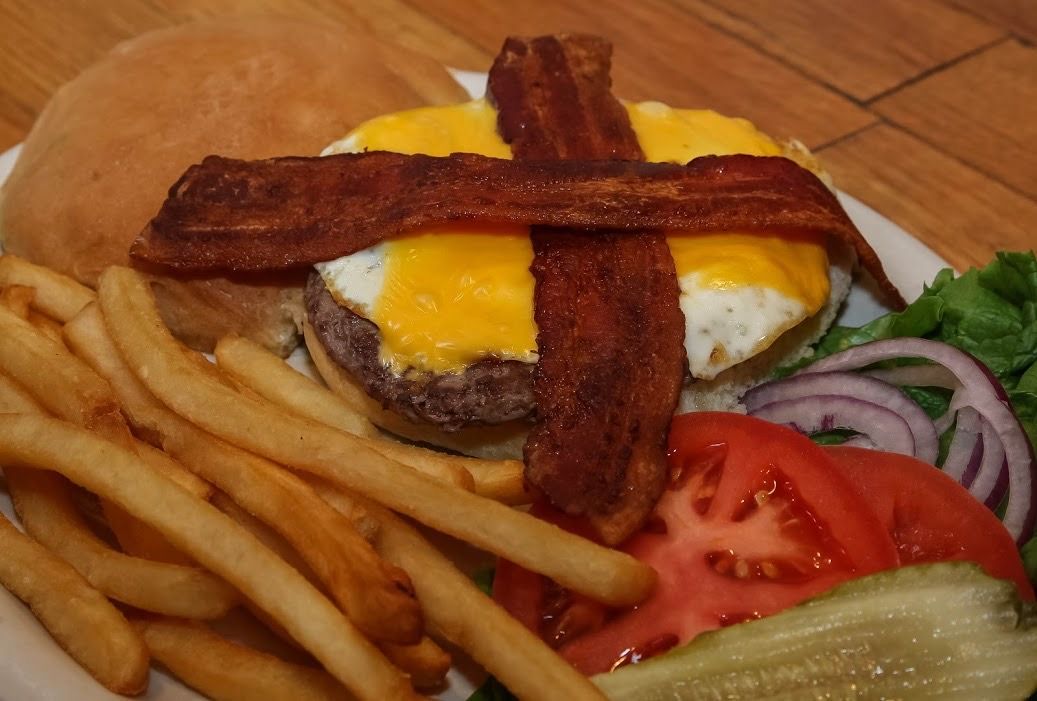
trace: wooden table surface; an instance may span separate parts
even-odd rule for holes
[[[153,28],[214,15],[270,13],[320,19],[356,27],[419,50],[455,67],[484,71],[506,35],[580,30],[609,36],[616,46],[614,75],[617,95],[633,99],[658,99],[676,106],[707,106],[730,115],[746,116],[773,136],[796,136],[819,154],[839,186],[903,226],[960,269],[986,262],[997,249],[1033,249],[1037,238],[1037,0],[625,0],[496,2],[477,0],[0,0],[0,151],[22,140],[51,92],[121,40]]]

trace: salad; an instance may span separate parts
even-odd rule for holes
[[[1037,556],[1034,447],[1037,443],[1037,259],[1032,252],[1000,253],[988,266],[961,274],[944,269],[904,311],[886,314],[860,327],[834,326],[803,361],[777,371],[775,379],[750,390],[743,399],[749,414],[703,413],[677,416],[670,435],[671,482],[648,526],[622,547],[659,570],[660,583],[653,597],[632,611],[609,611],[509,562],[499,562],[491,590],[501,605],[555,646],[565,658],[617,698],[656,698],[632,688],[672,689],[682,674],[704,684],[711,657],[726,646],[743,651],[742,668],[751,670],[775,630],[797,630],[809,619],[815,627],[802,639],[818,646],[817,661],[832,656],[830,636],[848,610],[870,612],[874,619],[850,636],[888,635],[889,592],[910,603],[912,621],[931,616],[964,628],[973,624],[968,603],[948,609],[947,600],[974,601],[980,591],[994,590],[1013,614],[1010,629],[999,630],[1010,649],[1026,653],[996,678],[1019,682],[992,695],[1024,698],[1037,682],[1037,631],[1033,606]],[[534,514],[582,534],[582,525],[545,505],[535,505]],[[491,677],[470,699],[474,701],[507,700],[508,692]],[[799,668],[800,659],[783,673],[808,679],[825,667]],[[830,670],[833,680],[862,673],[852,666]],[[895,650],[899,641],[875,638],[868,643]],[[768,687],[761,671],[752,699]],[[984,625],[997,618],[992,609],[982,609]],[[991,659],[984,657],[975,669],[991,671]],[[931,648],[919,647],[919,668]]]

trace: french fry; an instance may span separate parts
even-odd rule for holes
[[[115,551],[94,534],[77,510],[68,483],[58,475],[8,466],[5,471],[14,506],[27,532],[37,541],[73,566],[92,586],[113,599],[143,610],[192,619],[216,619],[225,615],[238,601],[237,593],[226,583],[201,569],[137,558]]]
[[[423,447],[404,444],[389,440],[379,440],[378,432],[371,423],[354,412],[348,402],[295,370],[281,359],[252,341],[236,336],[228,336],[218,342],[215,353],[219,365],[232,377],[276,405],[310,419],[352,434],[373,439],[370,446],[387,457],[449,483],[456,483],[481,495],[511,504],[529,503],[531,499],[524,486],[522,462],[514,460],[487,460],[443,453]],[[466,477],[451,477],[452,472]]]
[[[600,691],[531,632],[478,589],[473,582],[432,546],[412,527],[391,512],[372,504],[362,504],[379,522],[378,549],[385,557],[412,573],[416,592],[424,608],[432,634],[450,641],[463,649],[521,699],[604,699]],[[319,481],[313,481],[318,493],[336,508],[355,509],[354,499],[335,486]]]
[[[364,417],[352,411],[348,404],[296,371],[280,358],[257,344],[239,336],[233,335],[224,337],[217,343],[214,353],[218,364],[228,375],[272,402],[300,413],[301,407],[308,406],[309,416],[354,435],[373,438],[378,436],[377,428]]]
[[[512,460],[488,460],[468,459],[472,462],[465,463],[466,468],[473,477],[475,494],[513,506],[528,504],[532,502],[532,495],[528,489],[525,481],[523,463]]]
[[[147,467],[134,453],[71,424],[44,416],[0,414],[0,464],[55,470],[93,493],[119,504],[127,512],[151,525],[187,554],[237,588],[278,623],[360,699],[418,699],[408,681],[334,606],[298,573],[247,532],[208,503],[198,499],[161,474]]]
[[[264,523],[247,512],[223,492],[216,491],[211,501],[214,506],[251,534],[264,545],[295,569],[320,590],[318,581],[310,568],[282,537]],[[244,604],[249,613],[272,634],[290,646],[298,646],[283,627],[250,601],[246,600]]]
[[[419,640],[422,627],[420,608],[408,593],[410,586],[405,573],[379,559],[363,535],[370,536],[373,523],[359,510],[347,519],[320,499],[305,482],[273,463],[216,438],[173,413],[155,399],[126,366],[106,330],[98,309],[92,306],[66,325],[66,337],[73,348],[110,381],[135,426],[159,437],[165,449],[187,467],[231,496],[238,504],[282,535],[316,574],[324,586],[359,628],[376,640],[411,643]],[[177,353],[187,367],[197,368],[190,357]]]
[[[442,684],[451,665],[451,656],[426,635],[418,643],[411,645],[402,645],[391,643],[379,643],[378,646],[391,662],[409,675],[414,686],[420,689],[437,688]],[[223,492],[216,492],[211,503],[247,530],[316,586],[320,587],[320,581],[307,564],[284,538],[243,509]],[[283,630],[274,630],[281,638],[286,635]],[[273,629],[275,624],[267,619],[265,623]]]
[[[213,486],[186,468],[166,453],[153,446],[141,441],[134,440],[135,451],[149,466],[165,475],[198,498],[205,500],[210,499],[214,490]]]
[[[134,440],[123,418],[118,404],[107,383],[62,345],[48,338],[26,321],[0,305],[0,368],[31,393],[38,402],[51,414],[82,426],[120,444],[133,448]],[[122,548],[130,554],[171,563],[190,564],[187,560],[154,532],[128,517],[117,508],[102,502],[105,515]]]
[[[655,571],[625,553],[606,548],[494,501],[443,484],[383,456],[365,445],[361,439],[312,421],[287,414],[264,401],[240,394],[198,371],[186,357],[159,317],[150,289],[139,274],[127,268],[111,267],[101,276],[99,300],[109,330],[122,355],[141,381],[166,405],[208,431],[271,460],[321,476],[439,530],[548,576],[570,589],[614,606],[634,605],[644,599],[655,585]]]
[[[235,450],[226,444],[209,441],[169,442],[171,449],[190,467],[207,476],[238,503],[281,535],[316,574],[317,578],[355,624],[374,640],[407,644],[418,641],[423,625],[420,607],[410,592],[411,584],[406,573],[382,560],[351,522],[323,504],[311,488],[294,475],[267,460]]]
[[[141,637],[117,609],[68,564],[15,528],[7,519],[0,515],[0,584],[25,603],[61,647],[100,683],[115,693],[133,695],[143,692],[148,686],[149,656]]]
[[[498,446],[506,443],[520,449],[527,428],[516,422],[467,430],[456,434],[448,434],[435,427],[414,423],[386,409],[366,394],[358,382],[330,359],[308,321],[304,319],[303,328],[306,344],[315,367],[329,389],[347,405],[353,413],[366,418],[372,423],[387,432],[415,442],[440,445],[465,455],[479,455],[487,445]]]
[[[70,564],[95,587],[112,598],[140,609],[188,618],[212,619],[222,617],[237,601],[237,593],[221,580],[197,568],[151,561],[126,555],[113,550],[93,533],[77,509],[68,485],[60,476],[7,467],[5,473],[8,489],[24,527],[35,539]],[[27,392],[8,377],[0,374],[0,413],[42,414],[43,410]],[[194,479],[199,479],[181,468],[169,477],[177,481],[185,474]]]
[[[417,689],[436,689],[442,686],[453,662],[451,656],[430,638],[425,636],[415,645],[380,644],[379,647],[391,662],[409,675],[412,683]]]
[[[18,285],[12,285],[1,289],[0,294],[0,303],[20,318],[24,319],[50,338],[58,343],[62,343],[61,325],[45,315],[36,311],[31,308],[35,295],[35,288]]]
[[[219,510],[252,534],[259,541],[319,588],[319,580],[309,566],[284,538],[266,524],[245,510],[223,491],[216,491],[210,501]]]
[[[22,285],[10,285],[0,289],[0,303],[21,318],[28,319],[32,302],[35,296],[35,292],[33,288]]]
[[[271,402],[287,410],[356,436],[369,439],[368,446],[384,455],[446,483],[470,490],[475,486],[471,475],[464,465],[465,458],[448,455],[427,449],[380,439],[373,424],[352,412],[347,404],[336,395],[293,369],[281,359],[252,341],[232,335],[220,340],[214,351],[220,367],[236,380]]]
[[[71,319],[84,307],[96,298],[95,293],[87,287],[66,276],[45,267],[33,264],[10,253],[0,256],[0,286],[19,285],[34,288],[35,292],[33,306],[51,318],[64,323]]]
[[[44,413],[44,410],[28,391],[4,373],[0,371],[0,413]]]
[[[352,698],[341,684],[325,671],[285,661],[277,657],[231,641],[199,623],[168,618],[135,621],[153,657],[184,682],[215,701],[251,701],[255,699],[266,699],[270,701],[346,701]]]
[[[62,326],[51,318],[34,310],[30,309],[26,319],[36,328],[57,343],[63,343],[62,334]]]
[[[143,442],[135,441],[136,449],[139,455],[155,469],[162,472],[199,498],[208,499],[213,491],[212,486],[177,463],[165,453]],[[39,403],[23,387],[0,372],[0,413],[46,413]]]

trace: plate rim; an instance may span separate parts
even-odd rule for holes
[[[0,700],[29,697],[62,701],[85,699],[92,701],[113,701],[120,698],[100,686],[61,651],[28,610],[12,595],[5,591],[0,596],[0,640],[13,629],[31,631],[27,637],[32,644],[0,656]],[[899,225],[848,193],[837,191],[839,200],[872,246],[879,252],[890,278],[909,300],[917,297],[923,287],[940,269],[953,267],[925,244]],[[860,324],[888,310],[875,290],[861,284],[857,278],[836,322]],[[166,674],[152,669],[148,695],[137,697],[145,701],[186,701],[203,697]],[[451,75],[474,98],[481,97],[485,91],[486,73],[447,68]],[[0,188],[4,184],[21,152],[23,143],[19,143],[0,154]],[[7,493],[0,491],[0,512],[10,517],[14,515]],[[443,701],[465,699],[469,692],[458,689],[462,695],[440,696]],[[4,641],[13,648],[15,642],[26,642],[24,634]],[[0,233],[0,255],[3,255],[2,231]],[[900,255],[892,256],[891,249],[895,247]],[[22,650],[31,650],[32,654],[20,655]],[[58,685],[51,684],[58,678],[62,680]],[[86,692],[84,681],[91,690]]]

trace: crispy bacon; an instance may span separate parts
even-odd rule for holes
[[[561,35],[529,38],[508,37],[489,72],[488,95],[498,107],[498,130],[517,160],[645,160],[624,106],[610,92],[611,43],[601,37],[588,35]]]
[[[662,492],[666,471],[665,443],[684,375],[684,325],[674,264],[663,234],[657,230],[591,232],[537,226],[532,229],[536,286],[534,303],[539,359],[532,378],[538,418],[525,446],[526,479],[568,514],[585,516],[604,542],[621,543],[643,524]],[[644,159],[625,110],[610,92],[611,45],[600,37],[547,37],[525,40],[509,37],[490,72],[489,90],[498,107],[498,129],[517,160]]]
[[[188,170],[172,188],[159,213],[136,240],[131,251],[135,259],[184,273],[219,271],[247,272],[295,268],[347,255],[412,229],[462,220],[593,229],[679,229],[699,231],[799,231],[832,235],[855,249],[863,266],[873,275],[892,303],[900,308],[905,303],[883,272],[879,259],[830,192],[816,177],[787,159],[738,155],[697,158],[686,166],[622,161],[505,161],[464,153],[442,158],[371,152],[318,158],[283,158],[247,162],[211,156]]]

